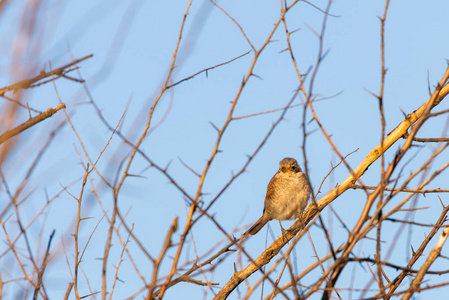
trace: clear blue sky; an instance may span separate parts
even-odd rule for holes
[[[188,1],[115,1],[50,1],[42,6],[36,25],[39,31],[29,45],[37,45],[35,54],[26,56],[36,75],[50,61],[53,69],[85,55],[94,54],[93,58],[80,63],[81,73],[95,101],[110,124],[117,126],[123,112],[128,109],[120,131],[135,142],[140,135],[151,107],[167,75]],[[314,104],[321,122],[343,155],[359,149],[347,159],[353,169],[380,140],[380,119],[376,100],[366,89],[378,94],[380,87],[380,17],[383,13],[384,1],[337,1],[332,5],[325,35],[324,50],[328,52],[317,77],[314,92],[319,98],[332,97]],[[200,173],[212,152],[217,134],[210,122],[221,128],[226,119],[228,111],[253,58],[253,52],[235,61],[202,74],[175,87],[163,96],[152,124],[164,120],[147,138],[141,147],[160,167],[170,163],[169,172],[193,198],[199,179],[182,165],[181,160]],[[386,23],[386,64],[385,109],[388,132],[428,98],[428,81],[434,86],[444,72],[449,54],[448,2],[444,0],[414,3],[392,0]],[[250,225],[261,216],[266,187],[280,160],[287,156],[296,157],[302,166],[302,107],[292,108],[245,172],[219,199],[209,212],[229,232],[239,226]],[[154,256],[158,254],[169,226],[175,216],[179,217],[179,230],[174,241],[178,240],[186,220],[187,212],[183,195],[172,186],[162,174],[137,157],[130,171],[142,177],[128,178],[120,195],[120,207],[129,223]],[[240,30],[224,13],[207,1],[193,1],[187,20],[172,81],[176,82],[206,68],[228,61],[251,50]],[[234,116],[241,116],[284,107],[293,95],[298,83],[286,46],[284,27],[280,26],[258,61],[254,72],[257,76],[250,79],[239,101]],[[22,197],[30,193],[32,201],[23,204],[23,218],[29,222],[45,201],[76,180],[68,190],[78,196],[83,171],[78,154],[86,161],[79,142],[67,124],[57,136],[27,185]],[[202,201],[207,204],[242,166],[280,114],[276,112],[234,121],[227,130],[220,147],[222,151],[213,163],[204,185]],[[89,154],[95,159],[109,141],[110,133],[99,120],[80,84],[60,78],[55,85]],[[218,2],[242,27],[257,50],[264,42],[280,15],[280,1],[224,1]],[[290,31],[298,30],[291,36],[296,58],[303,74],[315,63],[318,41],[313,31],[320,32],[323,13],[305,3],[301,3],[286,15]],[[108,226],[89,186],[85,196],[83,216],[92,218],[82,224],[82,243],[86,242],[99,221],[82,264],[94,291],[100,289],[101,262]],[[56,229],[55,246],[65,239],[69,259],[73,259],[74,249],[70,241],[76,215],[76,202],[66,193],[62,193],[41,218],[29,230],[44,237],[32,239],[35,246],[40,242],[45,243],[52,230]],[[1,58],[0,87],[14,82],[13,72],[17,67],[11,62],[22,10],[29,1],[17,1],[7,5],[0,21]],[[42,142],[39,138],[66,118],[61,113],[22,135],[23,146],[2,167],[12,186],[16,186]],[[310,178],[315,191],[338,158],[313,121],[307,127],[312,132],[307,143]],[[63,296],[70,278],[64,256],[59,253],[46,277],[49,296],[58,300]],[[331,204],[350,229],[364,204],[364,193],[350,190]],[[110,180],[114,179],[120,161],[130,149],[118,137],[114,137],[98,164],[98,169]],[[193,228],[196,249],[201,255],[224,237],[211,222],[204,219]],[[128,259],[121,266],[114,299],[123,299],[142,286]],[[30,106],[41,111],[59,104],[53,86],[48,84],[25,93]],[[180,284],[167,292],[166,299],[199,299],[203,294],[202,288]],[[437,196],[429,195],[417,206],[431,206],[427,211],[417,213],[417,220],[433,223],[441,209]],[[314,261],[310,241],[305,237],[297,246],[296,255],[299,271]],[[336,246],[345,241],[346,234],[328,208],[321,214],[332,229]],[[231,255],[210,281],[225,284],[232,274],[236,257]],[[94,183],[109,215],[112,210],[112,194],[93,172]],[[403,265],[410,254],[410,241],[402,237],[391,260]],[[246,249],[255,258],[265,246],[265,229],[246,243]],[[319,198],[349,174],[345,167],[340,167],[323,185]],[[316,226],[310,232],[321,256],[329,253],[321,232]],[[376,186],[380,178],[378,162],[367,171],[363,179],[365,184]],[[443,122],[424,127],[419,136],[441,136],[445,130]],[[151,265],[130,242],[129,246],[136,254],[135,260],[150,279]],[[115,239],[110,261],[111,279],[121,251],[120,243]],[[417,247],[427,230],[416,229],[411,245]],[[172,264],[173,249],[166,258],[160,273],[167,273]],[[194,250],[191,245],[184,247],[182,258],[194,258]],[[420,162],[427,158],[435,145],[430,145],[421,150]],[[432,188],[447,188],[447,180],[440,179],[432,184]],[[344,287],[351,275],[349,267],[339,283]],[[0,269],[13,266],[4,258],[0,263]],[[278,236],[279,226],[273,221],[269,226]],[[318,7],[325,9],[326,1],[312,1]],[[83,277],[80,282],[84,294],[89,293]],[[399,146],[393,146],[387,154],[389,160]],[[18,122],[27,118],[27,110],[22,110]],[[357,275],[367,278],[372,275],[366,270]],[[254,283],[259,274],[254,274],[249,280]],[[447,294],[448,287],[437,290]],[[356,253],[372,257],[374,253]],[[238,298],[235,291],[229,299]],[[447,102],[438,109],[447,109]],[[312,120],[309,111],[306,122]],[[304,99],[296,98],[295,105]],[[441,162],[448,159],[447,152]]]

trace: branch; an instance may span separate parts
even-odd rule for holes
[[[32,118],[13,129],[6,132],[0,136],[0,144],[4,143],[6,141],[12,137],[15,136],[23,131],[40,122],[50,117],[54,114],[61,109],[66,107],[64,103],[60,104],[54,108],[50,108],[48,109],[44,112]]]
[[[410,285],[410,289],[406,292],[402,298],[402,300],[406,300],[410,299],[415,291],[419,288],[425,274],[427,274],[428,270],[433,263],[440,254],[442,247],[446,241],[449,233],[449,228],[446,228],[441,235],[434,249],[430,253],[425,262]]]
[[[431,193],[445,193],[449,192],[449,189],[441,189],[441,188],[425,190],[421,189],[417,189],[397,188],[384,188],[384,191],[406,192],[411,193],[418,193],[422,194]],[[377,189],[377,186],[365,186],[355,185],[355,184],[351,186],[351,188],[356,189],[366,189],[373,190]]]
[[[431,97],[421,106],[417,110],[406,116],[404,120],[392,131],[387,136],[383,142],[383,150],[385,151],[389,148],[406,133],[409,128],[422,116],[425,111],[427,106],[432,102],[432,108],[439,104],[449,93],[449,84],[447,84],[442,87],[435,100]],[[333,201],[344,192],[353,186],[356,180],[356,178],[351,174],[339,185],[317,202],[317,208],[309,206],[306,213],[310,211],[310,214],[314,214],[316,209],[320,211]],[[355,175],[358,177],[362,176],[369,166],[381,156],[382,150],[381,143],[369,152],[365,158],[354,171]],[[449,67],[442,81],[445,84],[449,75]]]
[[[436,224],[429,233],[416,251],[415,250],[413,256],[410,260],[406,267],[406,270],[412,269],[411,268],[422,255],[425,249],[431,240],[436,234],[441,226],[446,220],[446,215],[449,210],[449,206],[445,206]],[[410,273],[404,270],[401,274],[396,277],[389,286],[389,291],[387,297],[391,297],[395,291],[406,277]],[[444,229],[447,230],[448,228]]]
[[[71,67],[86,59],[93,57],[93,53],[84,57],[75,60],[57,69],[47,72],[43,71],[38,75],[32,78],[20,81],[16,83],[6,87],[0,89],[0,96],[3,96],[7,92],[11,90],[26,89],[32,87],[32,83],[33,84],[39,81],[48,77],[55,75],[59,77],[63,76],[67,78],[65,70],[66,69]]]
[[[368,167],[381,156],[382,152],[391,147],[396,141],[400,139],[407,130],[422,116],[432,108],[439,104],[449,92],[449,84],[445,84],[449,77],[449,66],[439,85],[441,88],[436,90],[433,96],[415,111],[407,116],[379,145],[372,149],[351,175],[346,178],[341,185],[337,187],[322,198],[319,201],[308,206],[302,217],[305,224],[309,223],[317,214],[340,195],[351,187],[355,183],[356,179],[363,175]],[[238,272],[235,272],[231,278],[219,292],[214,299],[226,299],[233,290],[244,280],[263,266],[269,263],[273,257],[279,253],[283,246],[299,232],[301,225],[297,220],[286,233],[284,237],[280,237],[270,246],[256,259],[244,269]]]

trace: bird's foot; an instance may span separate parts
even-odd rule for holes
[[[300,229],[303,230],[305,226],[305,223],[301,215],[300,217],[299,215],[298,219],[300,223]]]
[[[279,222],[281,229],[283,240],[284,242],[288,241],[287,232],[289,230],[286,230],[283,228],[281,223],[279,219]]]
[[[282,228],[282,233],[283,241],[286,242],[288,241],[287,232],[289,230],[286,230]]]

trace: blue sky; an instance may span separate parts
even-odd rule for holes
[[[0,21],[1,58],[0,85],[5,86],[14,82],[14,71],[35,69],[25,76],[37,74],[49,61],[53,69],[90,53],[95,56],[79,64],[81,73],[92,96],[107,121],[115,127],[126,110],[120,131],[135,143],[142,132],[149,112],[167,76],[188,1],[50,1],[41,6],[35,34],[19,68],[12,63],[13,45],[17,45],[21,13],[28,1],[19,1],[7,5]],[[324,38],[324,51],[329,51],[319,70],[313,90],[320,100],[314,104],[317,115],[341,153],[345,155],[359,149],[347,159],[353,169],[380,140],[381,127],[377,100],[366,91],[378,93],[380,88],[380,18],[384,8],[384,1],[336,1],[332,4]],[[192,198],[196,194],[199,178],[183,166],[183,161],[197,172],[201,172],[212,153],[217,134],[211,123],[221,128],[254,56],[252,52],[241,58],[181,83],[165,93],[156,109],[152,125],[161,121],[140,147],[160,167],[170,163],[168,171]],[[384,101],[388,132],[428,98],[428,79],[433,87],[444,73],[449,51],[447,16],[449,3],[443,0],[416,4],[397,0],[391,1],[386,23],[386,62],[387,72]],[[238,227],[250,225],[261,216],[267,184],[283,157],[296,157],[302,166],[302,105],[291,109],[243,174],[218,199],[209,212],[229,232]],[[134,232],[154,256],[158,254],[170,224],[175,216],[179,217],[179,230],[173,241],[177,242],[185,224],[188,210],[183,195],[168,182],[167,178],[138,155],[129,170],[138,176],[128,178],[120,194],[119,205],[129,224],[134,224]],[[177,82],[202,70],[233,59],[252,49],[235,23],[209,1],[193,1],[186,23],[171,83]],[[67,190],[78,196],[84,172],[79,160],[87,161],[81,145],[70,126],[66,125],[57,135],[27,184],[22,197],[30,197],[21,207],[23,218],[29,222],[46,201],[73,182]],[[298,82],[286,45],[285,30],[281,25],[257,62],[253,76],[243,90],[233,116],[238,117],[284,107],[294,95]],[[204,184],[202,201],[207,205],[242,166],[280,115],[280,111],[233,121],[227,129],[220,146],[221,152],[213,162]],[[108,142],[111,134],[99,119],[81,85],[65,79],[58,79],[56,86],[89,155],[96,158]],[[300,3],[286,15],[291,36],[294,52],[302,74],[316,63],[318,40],[313,31],[320,32],[323,14],[311,5]],[[90,218],[82,223],[82,242],[86,243],[93,231],[82,266],[94,290],[102,288],[99,278],[108,225],[89,185],[84,198],[83,215]],[[280,15],[280,1],[217,1],[242,27],[256,49],[261,47]],[[66,240],[67,254],[73,266],[74,245],[69,243],[76,219],[76,203],[68,193],[63,192],[29,229],[40,237],[32,239],[35,247],[46,240],[52,230],[56,229],[55,249]],[[42,145],[50,130],[66,119],[61,111],[52,118],[24,133],[18,139],[22,144],[1,167],[13,188],[17,188],[36,152]],[[324,177],[339,160],[308,111],[306,119],[309,136],[306,149],[311,182],[316,192]],[[348,191],[331,205],[349,228],[353,227],[365,201],[364,192]],[[121,160],[128,154],[130,148],[115,136],[99,161],[98,169],[109,181],[115,178]],[[47,273],[49,295],[59,299],[65,292],[70,277],[64,256],[59,252]],[[225,237],[208,219],[203,219],[192,229],[196,250],[201,255]],[[126,298],[143,286],[127,259],[121,266],[114,299]],[[59,103],[52,83],[26,92],[24,97],[31,107],[42,111]],[[418,246],[429,229],[415,228],[410,242],[405,234],[400,238],[390,261],[404,265],[411,246]],[[418,198],[420,205],[431,208],[416,213],[416,221],[434,223],[442,208],[436,195]],[[305,237],[294,249],[298,271],[314,262],[310,241]],[[168,299],[190,298],[197,299],[203,296],[204,289],[180,283],[166,293]],[[327,207],[322,214],[334,234],[332,239],[337,246],[345,241],[346,232]],[[232,274],[236,257],[230,255],[210,280],[224,285]],[[112,193],[93,172],[92,181],[108,214],[112,209]],[[252,257],[257,257],[265,247],[265,228],[244,245]],[[324,184],[318,199],[348,176],[348,170],[341,165]],[[444,118],[422,128],[418,136],[435,137],[445,135],[446,128]],[[310,234],[321,256],[327,254],[328,250],[320,228],[312,227]],[[371,166],[362,179],[367,185],[377,185],[380,177],[378,162]],[[129,246],[137,263],[150,276],[151,265],[131,241]],[[407,168],[407,172],[419,166],[437,145],[426,145]],[[120,242],[115,238],[110,260],[111,279],[121,251]],[[368,240],[355,250],[361,256],[373,256],[374,242]],[[164,259],[160,274],[168,273],[176,247]],[[190,238],[180,257],[194,259],[194,250]],[[348,267],[339,283],[343,286],[353,278]],[[445,173],[430,186],[446,188]],[[18,123],[25,121],[29,113],[24,109],[19,111]],[[5,257],[0,262],[3,267],[17,267]],[[448,153],[443,153],[435,167],[448,161]],[[277,237],[280,232],[276,221],[269,223]],[[400,144],[393,146],[386,155],[389,161]],[[325,9],[327,1],[312,1],[318,8]],[[83,294],[89,293],[84,280],[79,280]],[[360,277],[370,278],[370,272],[357,270]],[[256,273],[249,279],[253,284],[261,275]],[[383,233],[389,242],[394,231]],[[293,104],[300,104],[304,99],[297,96]],[[16,291],[14,284],[8,284],[9,292]],[[447,109],[448,104],[443,102],[438,110]],[[238,298],[235,291],[229,299]],[[444,269],[445,263],[435,269]]]

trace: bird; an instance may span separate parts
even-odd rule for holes
[[[312,189],[308,179],[301,169],[295,158],[286,157],[279,162],[279,169],[269,182],[264,203],[264,208],[262,217],[248,230],[249,234],[253,235],[257,234],[262,227],[269,221],[275,219],[279,220],[283,236],[285,231],[282,226],[280,220],[291,220],[297,218],[301,220],[302,214],[309,200]]]

